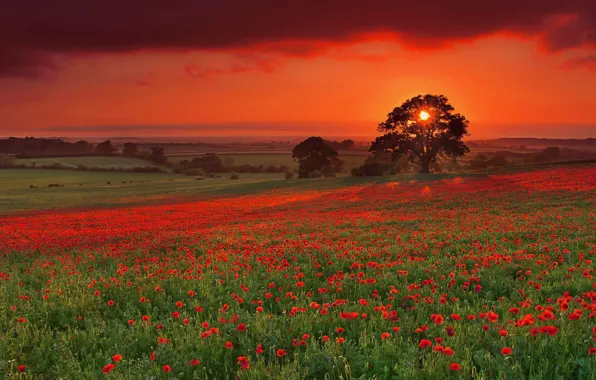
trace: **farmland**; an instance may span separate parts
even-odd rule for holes
[[[116,173],[108,173],[112,186],[103,184],[107,178],[89,177],[80,188],[30,189],[44,199],[35,207],[53,210],[21,212],[29,198],[15,198],[0,217],[0,280],[0,373],[33,378],[85,378],[272,379],[410,379],[421,378],[594,379],[596,375],[596,284],[593,261],[596,254],[596,166],[579,165],[479,175],[402,176],[281,181],[259,177],[230,180],[197,181],[163,174],[133,174],[116,186]],[[94,199],[91,208],[74,195],[91,191],[80,199]],[[131,194],[147,196],[144,203],[136,203]],[[30,176],[17,183],[27,187]],[[73,185],[83,179],[63,179]],[[24,176],[20,171],[0,175]]]
[[[59,165],[68,168],[76,168],[82,166],[90,168],[111,169],[111,168],[120,169],[131,169],[137,167],[155,166],[154,164],[148,161],[132,157],[107,157],[96,156],[92,157],[66,157],[44,158],[38,158],[18,159],[15,163],[16,165],[35,166],[44,166]]]

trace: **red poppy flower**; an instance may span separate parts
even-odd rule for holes
[[[25,365],[22,365],[18,366],[17,370],[20,372],[24,372],[26,371],[26,367]]]
[[[112,360],[115,362],[120,362],[122,359],[123,358],[122,355],[118,354],[116,354],[112,356]]]
[[[512,353],[512,349],[508,347],[503,347],[501,351],[501,354],[504,356],[511,355]]]
[[[250,368],[250,365],[247,357],[245,356],[241,356],[237,358],[237,362],[240,367],[244,370],[246,370]]]
[[[276,355],[279,357],[282,357],[287,355],[288,354],[285,350],[281,349],[279,349],[276,351]]]
[[[164,365],[163,367],[163,371],[164,373],[171,372],[173,371],[172,367],[168,365]]]
[[[102,372],[105,374],[107,374],[111,372],[115,367],[115,365],[113,363],[109,363],[102,368]]]
[[[461,368],[460,364],[454,362],[449,365],[449,369],[452,371],[460,371]]]
[[[225,347],[228,349],[232,349],[233,347],[233,343],[228,341],[225,342]]]
[[[194,359],[192,360],[188,363],[192,366],[196,366],[200,364],[200,361],[198,359]]]
[[[264,352],[263,346],[264,345],[260,344],[256,347],[255,352],[258,354],[263,354]]]

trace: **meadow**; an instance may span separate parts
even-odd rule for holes
[[[250,153],[230,153],[218,154],[222,159],[229,158],[233,159],[235,165],[260,165],[267,166],[272,165],[276,166],[283,165],[293,169],[298,169],[298,163],[292,159],[291,152],[279,152],[275,153],[255,152]],[[369,155],[365,150],[360,152],[343,152],[340,157],[344,162],[344,169],[348,171],[355,167],[361,166]],[[197,154],[184,154],[173,154],[169,155],[169,160],[173,162],[178,162],[182,160],[191,160],[195,157],[201,156]]]
[[[116,156],[112,157],[104,156],[91,156],[89,157],[64,157],[42,158],[36,158],[18,159],[15,161],[15,165],[35,166],[43,166],[60,165],[69,168],[76,168],[81,165],[82,165],[88,168],[111,169],[131,169],[137,167],[142,167],[157,166],[149,161],[134,157],[126,157]]]
[[[161,174],[135,174],[122,181],[144,177],[143,182],[105,185],[96,177],[78,187],[32,189],[43,200],[32,207],[21,186],[4,187],[13,197],[0,216],[0,342],[0,373],[19,378],[208,379],[596,379],[596,284],[593,260],[596,254],[596,165],[577,165],[478,175],[393,176],[374,178],[338,178],[289,181],[258,177],[236,180],[199,181]],[[18,183],[27,186],[31,176]]]

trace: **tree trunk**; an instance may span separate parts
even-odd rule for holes
[[[423,158],[421,161],[421,173],[430,173],[430,160]]]

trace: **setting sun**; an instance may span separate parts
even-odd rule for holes
[[[427,120],[430,118],[430,114],[426,111],[421,111],[419,115],[420,120],[426,121]]]

